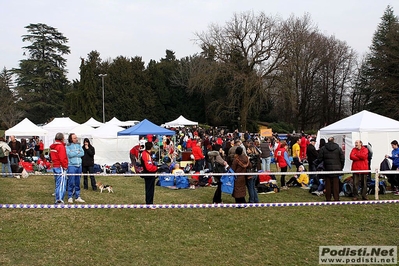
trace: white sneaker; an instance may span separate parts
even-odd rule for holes
[[[68,203],[73,203],[73,198],[68,198]]]
[[[85,201],[80,197],[78,197],[75,201],[75,202],[84,203]]]

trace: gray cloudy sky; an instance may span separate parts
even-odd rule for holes
[[[339,39],[345,41],[361,55],[368,51],[372,37],[387,6],[393,6],[395,15],[399,15],[398,0],[262,0],[122,0],[1,0],[0,11],[0,37],[1,41],[0,50],[0,67],[9,69],[18,66],[19,60],[24,59],[22,46],[27,45],[22,42],[21,36],[27,33],[24,27],[32,23],[43,23],[56,28],[68,38],[71,54],[67,56],[68,79],[79,79],[80,57],[86,58],[88,53],[93,50],[97,50],[103,60],[116,57],[120,55],[128,57],[141,56],[146,63],[151,59],[158,60],[165,56],[165,50],[169,49],[175,51],[177,59],[200,52],[199,48],[193,41],[195,32],[206,31],[209,24],[214,23],[223,25],[232,18],[233,14],[247,11],[264,12],[268,15],[277,16],[287,19],[291,14],[300,17],[305,13],[309,13],[313,21],[324,35],[334,35]]]

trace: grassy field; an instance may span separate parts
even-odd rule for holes
[[[378,205],[351,205],[335,206],[252,208],[160,209],[0,209],[0,265],[200,265],[318,265],[318,246],[323,245],[399,245],[398,213],[399,209],[397,204],[380,204]],[[0,178],[0,204],[52,204],[54,200],[52,194],[54,187],[54,180],[52,176],[31,176],[27,179]],[[142,204],[144,200],[144,181],[137,177],[111,176],[98,176],[97,180],[113,186],[115,193],[111,194],[82,190],[82,198],[89,204]],[[194,190],[172,190],[156,186],[155,199],[156,204],[211,203],[214,191],[211,186]],[[293,202],[324,201],[322,197],[314,196],[298,187],[275,194],[259,195],[260,202]],[[222,200],[226,203],[233,203],[234,199],[225,193]],[[380,199],[398,199],[391,194],[380,196]]]

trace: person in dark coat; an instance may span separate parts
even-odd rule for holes
[[[344,154],[341,148],[338,144],[334,142],[334,138],[330,137],[325,145],[320,149],[318,157],[318,162],[323,162],[325,171],[342,171],[344,167],[345,159]],[[335,201],[339,201],[339,182],[338,174],[327,174],[323,175],[325,186],[326,192],[325,196],[327,201],[331,201],[331,195],[332,193]]]
[[[309,172],[313,172],[317,171],[317,168],[316,161],[318,157],[318,152],[315,147],[316,141],[313,137],[311,140],[310,138],[310,144],[307,146],[306,153],[307,158],[309,167]],[[313,174],[311,174],[309,175],[310,179],[313,179],[313,184],[318,183],[318,180],[317,175]]]
[[[223,154],[223,150],[221,146],[217,144],[214,144],[211,151],[208,151],[208,157],[211,163],[212,167],[212,171],[215,173],[224,173],[226,172],[227,162],[223,160],[222,156]],[[216,183],[217,183],[217,187],[215,191],[213,199],[213,203],[216,204],[222,203],[222,196],[221,185],[222,185],[220,180],[221,176],[214,176]]]
[[[243,153],[243,149],[241,146],[237,146],[235,150],[235,156],[231,166],[234,172],[237,173],[245,173],[247,172],[247,168],[248,168],[252,167],[249,161],[248,156]],[[234,188],[232,196],[235,198],[236,203],[246,203],[245,197],[246,195],[246,176],[244,175],[237,175],[234,184]]]
[[[84,141],[84,145],[82,147],[84,151],[84,155],[82,158],[82,170],[84,182],[84,189],[87,190],[88,188],[88,177],[87,173],[89,173],[90,174],[91,186],[94,192],[97,188],[96,185],[96,181],[94,175],[93,176],[94,170],[94,161],[95,149],[90,143],[89,139],[85,137]]]
[[[306,153],[307,158],[309,166],[309,172],[316,171],[316,167],[315,162],[317,160],[318,156],[318,152],[315,147],[316,140],[314,139],[310,139],[310,144],[307,146]]]
[[[17,140],[16,140],[15,136],[10,136],[10,141],[8,144],[11,149],[11,151],[9,154],[10,163],[13,164],[18,164],[19,162],[19,155],[21,152],[21,143]]]

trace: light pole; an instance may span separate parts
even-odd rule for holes
[[[99,77],[103,78],[102,79],[102,100],[103,116],[103,123],[105,123],[105,112],[104,97],[104,77],[108,76],[106,75],[108,74],[99,74]]]

